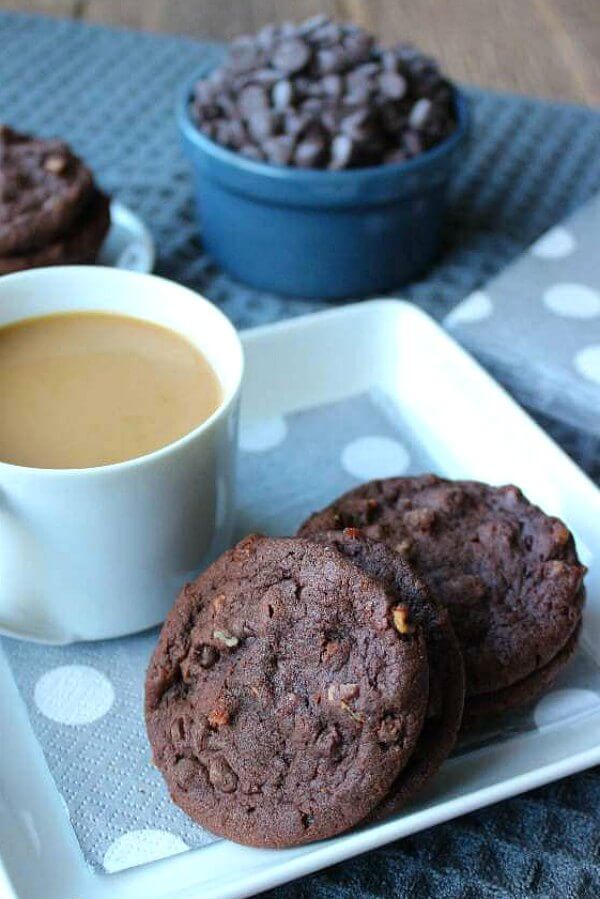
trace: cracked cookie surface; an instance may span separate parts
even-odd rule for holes
[[[252,536],[228,552],[181,592],[165,623],[147,673],[145,712],[155,765],[162,771],[174,801],[201,825],[222,836],[255,846],[285,847],[331,836],[359,823],[375,808],[411,757],[423,726],[428,700],[428,665],[424,636],[418,623],[407,632],[398,629],[396,595],[358,568],[334,548],[297,538],[276,539]]]
[[[432,475],[371,481],[349,492],[307,520],[298,533],[305,536],[316,532],[355,526],[372,539],[381,540],[405,557],[427,584],[433,596],[448,608],[466,661],[467,697],[490,693],[509,687],[543,668],[562,650],[580,623],[583,600],[582,580],[585,572],[577,557],[572,536],[561,520],[548,516],[527,500],[518,488],[511,485],[497,488],[473,481],[450,481]]]

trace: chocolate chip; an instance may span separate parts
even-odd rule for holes
[[[344,46],[348,59],[351,64],[359,64],[368,60],[370,56],[374,42],[372,36],[362,32],[358,32],[347,37],[344,41]]]
[[[274,107],[277,109],[283,110],[291,104],[294,96],[294,90],[291,82],[286,79],[278,81],[273,87],[271,95]]]
[[[333,46],[317,50],[315,61],[315,67],[318,74],[322,75],[335,74],[343,72],[346,66],[346,56],[343,49],[338,46]]]
[[[284,116],[284,126],[286,133],[292,136],[297,137],[307,128],[311,121],[311,117],[308,115],[291,111]]]
[[[200,130],[220,144],[255,160],[265,160],[272,164],[339,169],[355,166],[399,163],[418,154],[446,138],[456,126],[453,108],[453,90],[433,61],[408,44],[383,49],[360,27],[352,24],[338,25],[320,14],[298,26],[288,23],[264,26],[255,37],[243,36],[232,43],[226,62],[197,84],[190,108]]]
[[[248,158],[260,161],[264,161],[264,155],[261,151],[256,145],[252,144],[246,144],[240,148],[240,153]]]
[[[322,109],[322,103],[320,99],[315,97],[310,97],[303,101],[300,108],[304,112],[309,114],[316,113],[320,113]]]
[[[272,47],[277,37],[277,26],[273,24],[268,24],[260,29],[256,36],[257,42],[262,48],[268,49]]]
[[[254,67],[260,58],[256,46],[251,37],[243,36],[232,42],[229,55],[229,64],[234,71],[239,72],[247,71]]]
[[[383,50],[380,57],[384,71],[389,72],[397,72],[399,67],[398,64],[398,59],[396,54],[393,49]]]
[[[376,62],[368,62],[356,67],[353,72],[353,75],[358,78],[370,78],[379,74],[380,70],[380,64]]]
[[[341,169],[347,167],[351,162],[354,151],[354,145],[352,139],[346,134],[339,134],[333,140],[331,146],[331,160],[330,167],[333,169]]]
[[[324,109],[321,118],[321,123],[330,136],[335,136],[338,132],[340,116],[332,109]]]
[[[344,105],[351,107],[362,107],[368,104],[371,96],[371,90],[367,82],[347,89],[344,96]]]
[[[276,48],[271,56],[271,60],[274,66],[282,72],[291,74],[302,70],[310,58],[310,50],[306,43],[300,38],[291,38],[280,43]]]
[[[325,142],[322,137],[309,135],[298,143],[294,155],[294,160],[299,167],[316,167],[321,163],[325,155]]]
[[[266,111],[269,107],[268,97],[266,92],[262,86],[250,84],[240,92],[238,103],[239,109],[244,117],[249,118],[254,113],[258,111]]]
[[[379,85],[382,92],[387,98],[394,100],[402,99],[407,94],[407,82],[403,76],[395,72],[386,71],[379,75]]]
[[[429,116],[432,106],[431,101],[425,98],[420,98],[413,106],[409,115],[409,124],[414,128],[422,128],[425,124]]]
[[[217,90],[216,86],[206,79],[197,82],[194,91],[194,98],[196,102],[202,105],[208,105],[213,103]]]
[[[251,73],[251,83],[255,83],[263,86],[267,88],[273,87],[281,77],[280,72],[271,68],[265,68]]]
[[[243,146],[247,139],[247,133],[241,121],[233,119],[234,120],[222,121],[216,123],[216,130],[215,137],[218,142],[233,149],[238,150]]]
[[[423,144],[418,134],[413,131],[405,131],[402,138],[404,148],[409,156],[415,156],[422,152],[423,148]]]
[[[289,135],[281,135],[267,139],[263,142],[262,147],[268,161],[276,165],[288,165],[292,159],[294,147],[294,139]]]
[[[294,37],[297,32],[297,28],[294,23],[290,21],[286,21],[279,26],[279,36],[283,38],[286,37]]]
[[[310,94],[312,83],[311,79],[303,75],[299,75],[294,78],[294,86],[297,97],[300,98],[311,95]]]
[[[422,58],[420,53],[414,45],[404,42],[399,42],[393,49],[398,59],[405,62],[413,62]]]
[[[270,136],[274,134],[276,120],[274,114],[269,110],[253,112],[248,119],[248,132],[256,141],[260,143]]]
[[[349,115],[342,119],[340,126],[341,131],[354,140],[359,141],[367,140],[373,129],[373,121],[371,113],[366,109],[361,109],[356,112]]]
[[[338,98],[343,94],[344,88],[344,79],[338,74],[328,74],[323,78],[321,83],[324,95],[333,98]]]
[[[226,86],[229,78],[228,72],[223,68],[217,68],[210,72],[206,80],[208,81],[213,88],[217,90]]]

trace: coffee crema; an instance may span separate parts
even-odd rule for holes
[[[217,375],[199,349],[178,333],[149,321],[118,314],[95,312],[69,312],[28,319],[0,327],[0,461],[22,466],[60,469],[102,466],[143,456],[171,443],[195,429],[217,409],[224,395]]]

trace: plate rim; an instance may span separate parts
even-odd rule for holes
[[[146,260],[144,267],[134,269],[136,271],[149,274],[154,271],[157,259],[157,249],[155,240],[144,219],[128,205],[113,197],[110,201],[111,228],[117,225],[126,228],[133,238],[135,231],[135,239],[140,241],[144,248]],[[121,268],[121,266],[114,264],[110,267]],[[111,234],[109,229],[106,240]],[[134,270],[127,267],[123,267],[127,270]]]

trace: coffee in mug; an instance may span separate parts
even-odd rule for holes
[[[178,333],[153,322],[119,314],[99,312],[69,312],[26,319],[0,327],[0,462],[36,468],[79,469],[103,466],[143,456],[178,440],[209,418],[221,404],[223,393],[219,379],[200,350]]]

